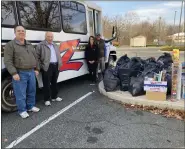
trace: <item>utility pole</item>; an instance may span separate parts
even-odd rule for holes
[[[175,26],[176,16],[176,12],[178,11],[175,11],[174,20],[174,25],[172,33],[171,37],[172,35],[171,43],[171,47],[173,44],[173,34],[175,34]]]
[[[181,4],[181,8],[180,19],[179,24],[178,37],[178,42],[180,46],[179,34],[180,32],[181,22],[182,12],[183,4],[183,0]]]
[[[175,11],[174,20],[174,27],[173,31],[174,29],[173,33],[175,33],[175,26],[176,16],[176,12],[178,11]]]
[[[159,17],[159,29],[158,33],[159,31],[158,35],[159,33],[158,38],[158,44],[159,46],[160,38],[160,32],[161,28],[160,30],[161,26],[161,17]]]

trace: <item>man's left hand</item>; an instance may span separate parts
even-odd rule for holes
[[[35,75],[38,76],[39,74],[39,73],[36,69],[35,71]]]

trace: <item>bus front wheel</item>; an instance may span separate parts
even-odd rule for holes
[[[1,103],[2,111],[8,112],[12,112],[17,110],[16,102],[13,90],[12,81],[11,77],[7,77],[9,78],[5,78],[2,82],[1,87],[2,94],[1,95]]]

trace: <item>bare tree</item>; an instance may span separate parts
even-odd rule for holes
[[[111,26],[116,26],[117,30],[117,39],[115,40],[119,41],[123,39],[124,38],[123,34],[122,34],[125,29],[125,25],[123,16],[121,15],[117,15],[112,17],[110,22],[111,24]]]
[[[15,19],[13,22],[12,18],[14,18],[14,12],[13,7],[14,3],[11,1],[2,1],[1,6],[1,23],[4,24],[8,24],[6,23],[14,25],[15,21]]]
[[[48,28],[55,28],[57,27],[59,23],[58,20],[59,22],[58,16],[59,18],[58,11],[58,2],[54,1],[44,1],[46,2],[38,1],[31,1],[27,2],[22,1],[18,2],[19,6],[21,20],[25,26],[32,26]]]
[[[111,23],[110,19],[111,21],[110,16],[109,18],[106,14],[105,17],[104,15],[102,21],[103,19],[102,23],[103,29],[103,34],[105,37],[106,38],[111,36],[111,30],[112,28]]]

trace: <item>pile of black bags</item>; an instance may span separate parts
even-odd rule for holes
[[[173,63],[172,58],[172,56],[168,53],[164,53],[164,54],[160,56],[156,61],[156,59],[151,57],[145,60],[141,59],[140,57],[136,57],[130,58],[126,55],[122,56],[117,62],[116,67],[109,69],[106,70],[103,81],[104,82],[104,86],[106,91],[114,91],[120,88],[120,90],[125,91],[129,91],[132,95],[133,96],[138,96],[143,95],[145,94],[144,87],[144,81],[145,77],[150,77],[148,78],[154,77],[154,74],[164,70],[167,72],[165,78],[167,82],[168,91],[167,94],[171,94],[171,64]]]
[[[144,67],[143,63],[142,62],[141,58],[137,57],[134,57],[130,59],[131,60],[127,62],[122,65],[118,66],[119,65],[115,66],[118,67],[118,76],[120,80],[120,90],[124,91],[128,91],[129,87],[130,79],[132,77],[137,77],[139,73],[143,71]]]

